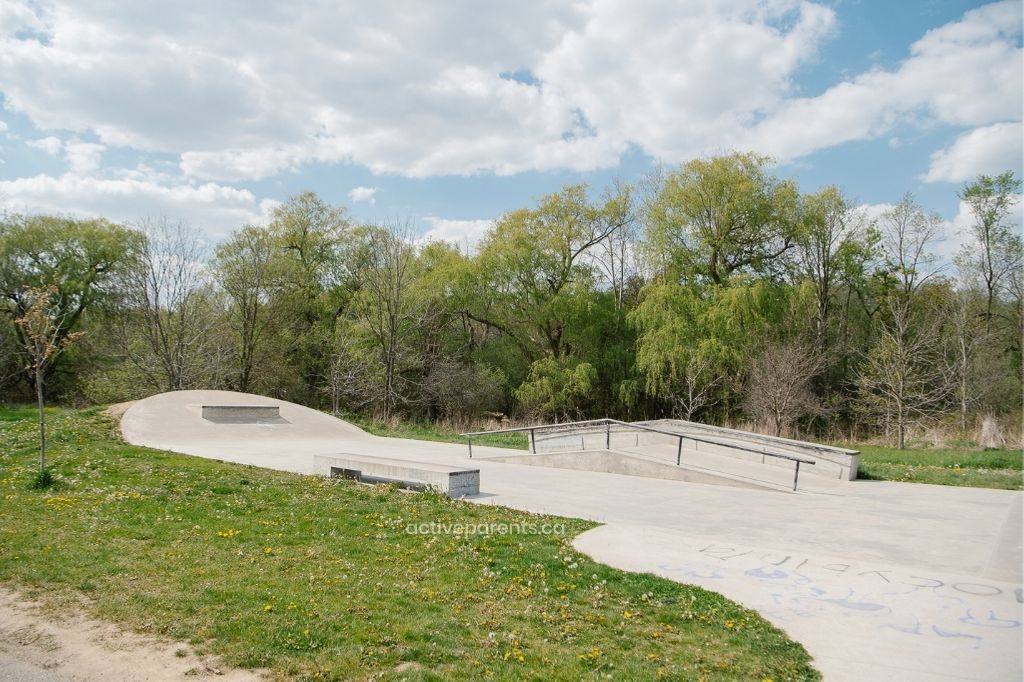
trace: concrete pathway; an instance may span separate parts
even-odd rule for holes
[[[712,589],[755,609],[807,647],[827,680],[1019,680],[1022,673],[1021,492],[863,481],[856,481],[797,493],[747,489],[586,471],[574,471],[486,461],[510,451],[475,446],[472,462],[462,445],[373,437],[348,424],[290,403],[223,392],[178,392],[142,400],[126,412],[121,428],[129,442],[200,456],[302,473],[313,473],[313,455],[339,452],[468,465],[481,469],[481,494],[471,501],[593,520],[607,524],[577,537],[575,547],[598,560],[628,570],[649,572]],[[279,404],[284,423],[272,425],[212,424],[198,417],[201,403],[238,404],[248,399],[254,404]]]

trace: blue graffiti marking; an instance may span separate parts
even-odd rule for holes
[[[982,627],[999,628],[1003,628],[1007,629],[1020,627],[1022,622],[1009,619],[1000,619],[995,616],[994,611],[989,610],[988,615],[988,619],[984,621],[980,620],[971,613],[971,609],[968,609],[966,617],[959,619],[965,623]]]
[[[878,629],[891,629],[908,634],[921,635],[921,624],[919,620],[912,626],[902,626],[894,624],[887,624],[883,625]]]
[[[975,640],[973,647],[975,649],[979,648],[984,638],[978,636],[955,632],[948,632],[941,629],[937,626],[933,625],[932,630],[938,635],[945,638],[962,638]]]
[[[761,568],[754,568],[756,569],[751,569],[745,572],[745,575],[756,578],[769,579],[782,579],[788,577],[788,572],[779,569],[775,569],[768,572]]]

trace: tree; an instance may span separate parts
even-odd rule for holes
[[[556,419],[573,420],[581,416],[580,409],[591,394],[597,380],[597,374],[593,366],[585,362],[575,362],[567,358],[560,359],[548,357],[534,362],[531,366],[528,378],[515,392],[517,398],[529,413],[538,418],[552,417]]]
[[[879,223],[879,248],[884,261],[884,273],[892,285],[882,298],[885,316],[876,321],[875,338],[857,374],[861,403],[876,412],[895,418],[898,449],[904,449],[907,426],[913,418],[930,414],[941,407],[949,397],[953,384],[949,365],[944,356],[939,328],[940,321],[920,303],[923,290],[937,276],[936,259],[929,249],[941,233],[941,216],[926,213],[908,192],[895,207],[883,213]]]
[[[706,333],[706,316],[710,303],[693,287],[684,287],[678,284],[650,285],[645,289],[640,304],[630,313],[629,322],[638,331],[636,367],[644,378],[644,388],[649,395],[664,399],[680,407],[686,420],[691,420],[697,411],[711,402],[713,390],[723,382],[729,354],[721,336]]]
[[[888,274],[894,278],[897,286],[897,296],[901,305],[910,305],[920,288],[938,274],[937,259],[930,249],[940,236],[942,229],[942,217],[935,213],[928,214],[915,202],[913,196],[907,193],[898,204],[882,214],[879,221],[880,239],[879,246]]]
[[[793,247],[798,233],[798,193],[794,182],[777,180],[764,171],[771,161],[768,157],[747,153],[734,153],[688,162],[677,170],[665,175],[647,211],[649,249],[665,253],[674,276],[693,277],[721,286],[736,272],[769,273],[777,259]]]
[[[606,209],[612,214],[618,216],[618,227],[610,232],[605,239],[600,242],[600,249],[594,259],[612,293],[617,309],[622,310],[626,301],[626,296],[631,284],[635,285],[640,273],[638,223],[634,204],[632,188],[616,182],[613,190],[606,193]]]
[[[214,325],[211,314],[210,295],[204,264],[204,247],[198,232],[182,222],[173,223],[164,219],[143,221],[139,227],[145,236],[136,257],[135,266],[129,269],[124,278],[126,307],[119,316],[119,338],[126,355],[153,385],[167,391],[180,390],[210,383],[220,373],[219,354],[214,347],[218,337],[210,332]]]
[[[799,417],[817,412],[820,405],[811,388],[813,377],[823,369],[825,363],[822,355],[797,343],[770,343],[753,361],[748,382],[749,386],[746,403],[748,412],[756,418],[770,424],[775,436],[780,436]]]
[[[974,271],[984,284],[986,295],[985,320],[989,325],[994,313],[994,304],[1008,277],[1021,269],[1021,239],[1009,222],[1013,208],[1019,200],[1021,181],[1015,178],[1011,170],[996,176],[981,175],[972,183],[967,183],[958,195],[961,200],[969,206],[974,219],[970,227],[975,245],[965,245],[958,256],[958,262]]]
[[[74,313],[59,302],[60,290],[53,285],[43,288],[26,288],[20,292],[19,299],[25,306],[25,311],[15,320],[24,341],[24,349],[29,361],[29,368],[33,375],[39,418],[39,474],[37,481],[42,485],[46,480],[46,436],[44,402],[44,386],[47,369],[63,351],[80,337],[83,332],[68,332],[66,318]]]
[[[693,415],[712,401],[713,397],[713,391],[722,383],[723,377],[714,373],[713,363],[707,355],[700,355],[694,354],[687,358],[680,380],[681,387],[673,396],[683,418],[687,421],[692,421]]]
[[[380,373],[380,393],[377,401],[383,419],[387,420],[404,396],[400,382],[407,342],[414,333],[418,314],[421,310],[411,292],[416,254],[407,226],[388,225],[367,227],[360,231],[360,269],[357,276],[359,287],[349,306],[349,315],[372,340]]]
[[[52,342],[59,347],[76,328],[85,312],[98,302],[112,296],[119,276],[129,267],[142,242],[141,233],[101,220],[80,220],[50,216],[13,216],[0,225],[0,296],[7,304],[0,311],[15,319],[24,318],[35,301],[27,292],[56,288],[51,303],[56,309],[51,317],[58,325]],[[15,332],[20,348],[31,344],[22,326],[15,325]],[[44,366],[48,377],[57,365],[58,354]],[[33,382],[34,372],[27,376]]]
[[[211,265],[220,286],[229,298],[228,316],[231,330],[235,338],[235,386],[238,391],[249,392],[253,386],[255,375],[275,344],[272,338],[274,327],[279,321],[272,312],[272,299],[278,288],[278,265],[272,236],[265,228],[244,226],[217,248]]]
[[[788,287],[763,282],[743,283],[737,277],[729,287],[703,287],[693,283],[686,286],[677,283],[651,284],[644,288],[639,304],[629,315],[629,322],[637,332],[636,367],[645,380],[644,387],[649,396],[665,400],[674,407],[685,407],[690,401],[689,395],[705,394],[699,407],[704,408],[714,401],[726,415],[730,407],[729,402],[741,386],[741,378],[764,339],[780,335],[789,324],[791,291]]]
[[[572,349],[566,342],[567,322],[592,290],[595,277],[593,250],[631,222],[632,214],[626,188],[605,197],[602,204],[588,202],[585,185],[574,185],[541,199],[536,209],[521,209],[502,216],[484,241],[477,261],[480,275],[477,294],[466,312],[469,316],[510,336],[532,360],[543,354],[558,358],[571,353]]]
[[[287,323],[281,330],[286,338],[286,352],[302,381],[307,400],[315,400],[318,385],[326,372],[331,337],[339,305],[331,297],[331,293],[341,288],[351,273],[345,262],[344,246],[351,228],[344,208],[329,205],[312,192],[302,192],[275,208],[267,228],[272,238],[280,304],[277,309]]]
[[[980,309],[984,309],[984,294],[968,282],[962,281],[960,288],[949,293],[943,309],[936,312],[945,317],[948,327],[947,341],[949,345],[948,360],[959,409],[959,424],[961,432],[967,431],[968,413],[998,391],[1005,380],[1007,365],[1005,357],[993,357],[994,353],[1004,355],[997,345],[997,335],[987,326],[987,318],[976,313]]]
[[[834,291],[842,272],[843,259],[847,252],[855,248],[856,235],[860,227],[859,217],[836,186],[828,186],[815,193],[804,198],[802,202],[802,228],[797,240],[798,256],[802,275],[813,287],[815,302],[815,334],[819,350],[823,352],[827,350]]]
[[[891,320],[880,327],[877,339],[868,352],[857,373],[857,380],[861,403],[870,411],[885,418],[887,430],[891,419],[895,420],[897,448],[905,449],[908,426],[916,419],[933,414],[944,406],[956,381],[945,358],[936,322],[932,321],[913,321],[909,307],[897,304],[891,309]]]

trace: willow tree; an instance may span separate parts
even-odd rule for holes
[[[646,210],[648,249],[664,254],[664,261],[675,277],[694,278],[721,286],[737,272],[770,273],[780,257],[794,246],[800,229],[798,217],[799,195],[795,182],[775,178],[767,172],[771,158],[750,153],[732,153],[691,161],[663,175],[655,185]]]

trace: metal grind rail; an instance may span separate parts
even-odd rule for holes
[[[631,423],[609,418],[555,424],[514,427],[484,431],[460,433],[460,435],[466,438],[469,451],[469,458],[473,458],[472,443],[473,437],[503,433],[514,433],[527,432],[529,436],[530,453],[537,454],[535,433],[541,431],[572,428],[605,427],[605,450],[611,450],[611,426],[615,425],[638,430],[656,433],[678,439],[676,465],[681,466],[682,449],[684,439],[708,444],[721,446],[762,455],[762,459],[767,456],[795,462],[793,490],[796,491],[801,464],[815,465],[814,461],[771,451],[762,448],[750,447],[721,441],[709,438],[693,436],[639,424]],[[583,450],[585,450],[585,438],[581,440]]]

